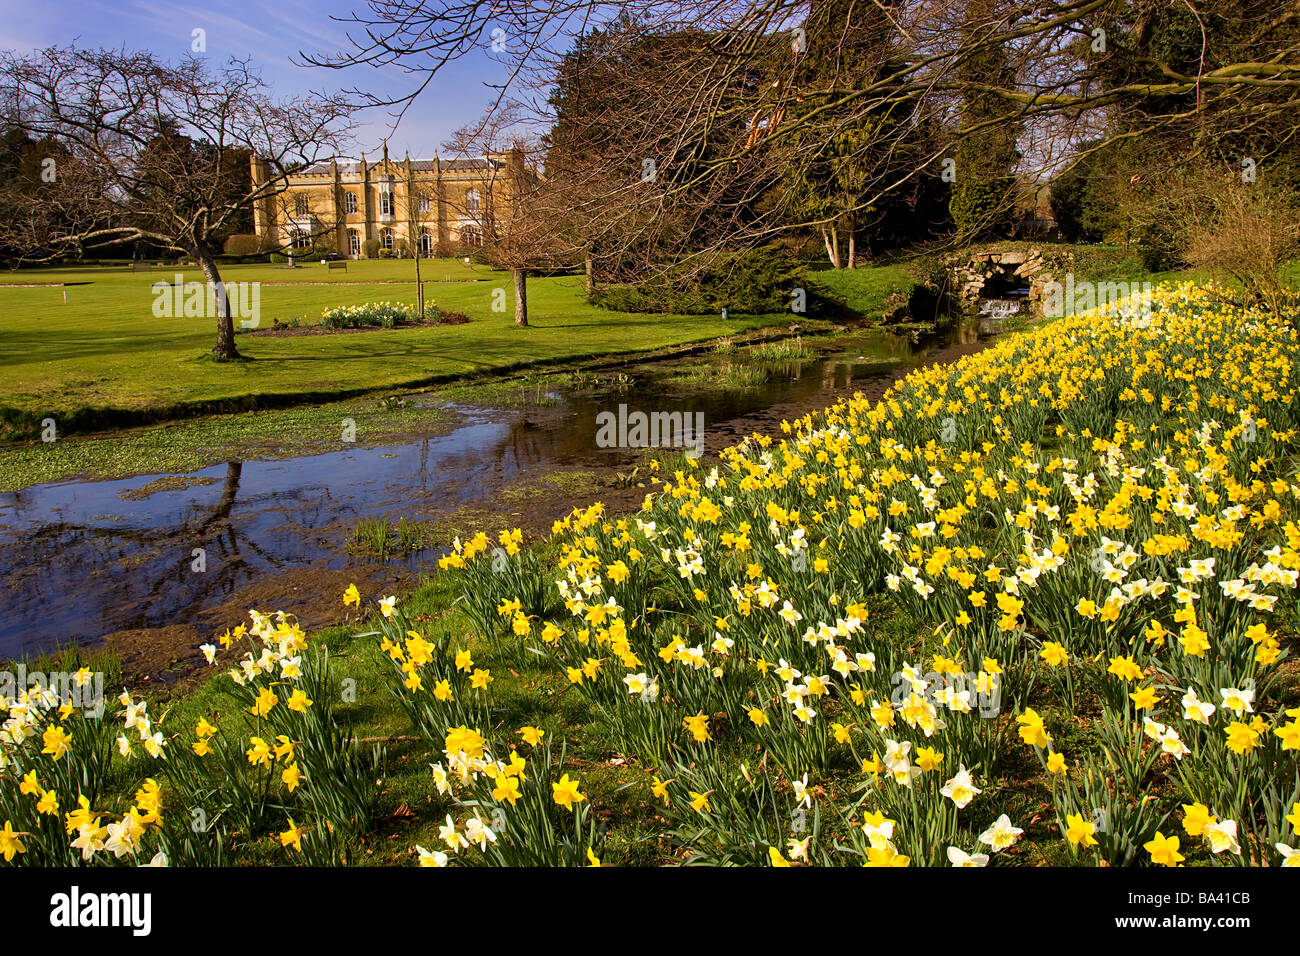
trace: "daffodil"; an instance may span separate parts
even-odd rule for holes
[[[289,825],[287,830],[280,833],[279,838],[282,846],[285,847],[293,846],[295,850],[302,852],[302,842],[304,831],[296,825],[292,817],[288,817],[288,821]]]
[[[954,846],[949,846],[946,851],[948,859],[952,866],[960,868],[970,868],[987,867],[989,860],[989,855],[980,853],[970,854]]]
[[[1066,825],[1066,838],[1072,846],[1081,846],[1085,848],[1098,845],[1098,841],[1093,837],[1096,830],[1094,823],[1083,819],[1082,814],[1067,814]]]
[[[578,781],[570,779],[566,772],[558,782],[552,783],[553,797],[554,802],[568,810],[573,810],[576,803],[580,803],[587,798],[579,790]]]
[[[419,845],[415,847],[419,860],[420,867],[447,867],[449,857],[446,853],[439,851],[430,851]]]
[[[945,797],[949,798],[960,809],[964,809],[975,796],[982,792],[979,788],[975,787],[969,772],[963,764],[956,775],[945,783],[939,792]]]
[[[1023,832],[1023,830],[1012,825],[1008,816],[1004,813],[1000,815],[990,827],[980,834],[979,838],[980,842],[990,846],[994,852],[999,852],[1009,847],[1015,843]]]
[[[15,856],[26,852],[26,847],[20,838],[27,834],[17,833],[13,830],[12,821],[6,820],[3,829],[0,829],[0,855],[3,855],[6,862],[12,862]]]
[[[1152,840],[1145,843],[1144,848],[1149,852],[1152,862],[1157,865],[1172,867],[1177,866],[1184,860],[1184,856],[1179,852],[1180,841],[1177,836],[1166,836],[1157,831]]]

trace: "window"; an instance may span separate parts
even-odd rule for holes
[[[431,198],[426,194],[420,194],[418,201],[418,211],[422,213],[427,213],[431,211]]]
[[[479,211],[481,206],[480,195],[477,189],[470,189],[466,192],[465,205],[466,211],[474,213]]]
[[[295,215],[300,218],[310,215],[310,205],[308,197],[304,194],[297,194],[295,197]]]
[[[434,251],[434,243],[432,234],[427,230],[422,230],[420,235],[419,244],[420,256],[427,258],[432,258]]]
[[[351,192],[344,193],[344,208],[345,214],[356,214],[358,210],[357,198],[355,193]]]
[[[306,249],[311,247],[311,237],[309,231],[302,229],[294,228],[292,232],[292,245],[298,249]]]
[[[460,229],[460,240],[463,245],[467,247],[481,247],[483,244],[483,235],[481,230],[475,226],[465,226]]]
[[[359,232],[355,230],[348,230],[349,251],[351,256],[355,258],[360,256],[362,246]]]
[[[393,215],[393,195],[391,191],[382,188],[379,193],[379,198],[380,214],[384,216],[389,216]]]
[[[387,250],[392,251],[394,244],[394,232],[390,229],[384,229],[381,234],[381,245]]]

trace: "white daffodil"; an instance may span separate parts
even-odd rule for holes
[[[430,851],[421,846],[417,845],[416,850],[419,857],[419,865],[422,867],[443,867],[447,866],[448,860],[448,855],[440,851]]]
[[[1199,700],[1194,688],[1189,688],[1182,698],[1181,702],[1184,709],[1183,718],[1190,720],[1208,724],[1209,718],[1217,708],[1215,705]]]
[[[1203,830],[1203,835],[1209,844],[1212,851],[1217,854],[1227,851],[1240,855],[1241,849],[1237,839],[1237,823],[1233,820],[1224,820],[1207,823]]]
[[[970,854],[954,846],[948,846],[947,851],[947,856],[950,862],[954,867],[965,868],[971,868],[986,867],[989,861],[989,855],[980,853]]]
[[[1011,846],[1017,841],[1023,830],[1012,825],[1008,815],[1004,813],[1000,815],[994,823],[978,837],[980,842],[991,847],[994,852],[999,852]]]
[[[1241,688],[1220,688],[1220,693],[1222,697],[1222,706],[1238,715],[1253,712],[1253,706],[1254,692],[1253,688],[1240,689]]]
[[[982,791],[974,786],[971,776],[966,767],[962,764],[957,774],[945,783],[944,787],[940,791],[942,795],[949,798],[960,809],[964,808],[972,799]]]

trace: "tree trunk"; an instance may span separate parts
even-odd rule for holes
[[[847,268],[851,270],[855,268],[856,254],[856,238],[854,233],[850,230],[849,237],[849,246],[848,253]]]
[[[421,250],[417,242],[415,259],[417,314],[417,320],[422,323],[425,317],[424,296],[424,292],[421,279],[420,261],[421,255]]]
[[[840,269],[841,265],[838,252],[838,238],[836,235],[834,244],[832,244],[832,231],[823,226],[822,229],[822,234],[829,260],[835,269]]]
[[[512,271],[514,281],[515,299],[515,326],[524,327],[528,325],[527,312],[526,283],[526,270],[517,268]]]
[[[216,289],[217,325],[217,342],[212,354],[225,359],[232,359],[241,357],[235,345],[234,326],[229,303],[229,297],[225,292],[216,261],[207,246],[199,243],[192,251],[209,283]]]
[[[595,291],[594,270],[592,257],[588,254],[585,258],[584,266],[585,272],[585,290],[588,300],[592,297]]]
[[[236,501],[242,474],[242,461],[227,461],[227,469],[220,501],[209,515],[204,518],[197,526],[197,534],[202,535],[213,525],[224,525],[229,524],[229,519]]]

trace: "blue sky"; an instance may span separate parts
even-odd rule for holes
[[[206,31],[206,59],[216,68],[231,56],[250,57],[277,94],[301,93],[315,89],[355,87],[388,95],[411,89],[412,78],[391,67],[381,71],[365,67],[341,71],[297,67],[289,59],[299,51],[318,53],[353,49],[347,39],[347,25],[330,20],[366,10],[364,0],[196,0],[175,3],[162,0],[38,0],[22,3],[14,0],[0,24],[0,48],[27,50],[74,42],[83,47],[146,49],[162,58],[176,60],[189,53],[194,29]],[[431,156],[454,129],[479,117],[495,95],[483,83],[502,81],[506,70],[483,50],[446,66],[390,136],[390,153],[400,156],[408,149],[413,157]],[[378,110],[356,133],[360,149],[374,150],[387,133],[388,119]]]

